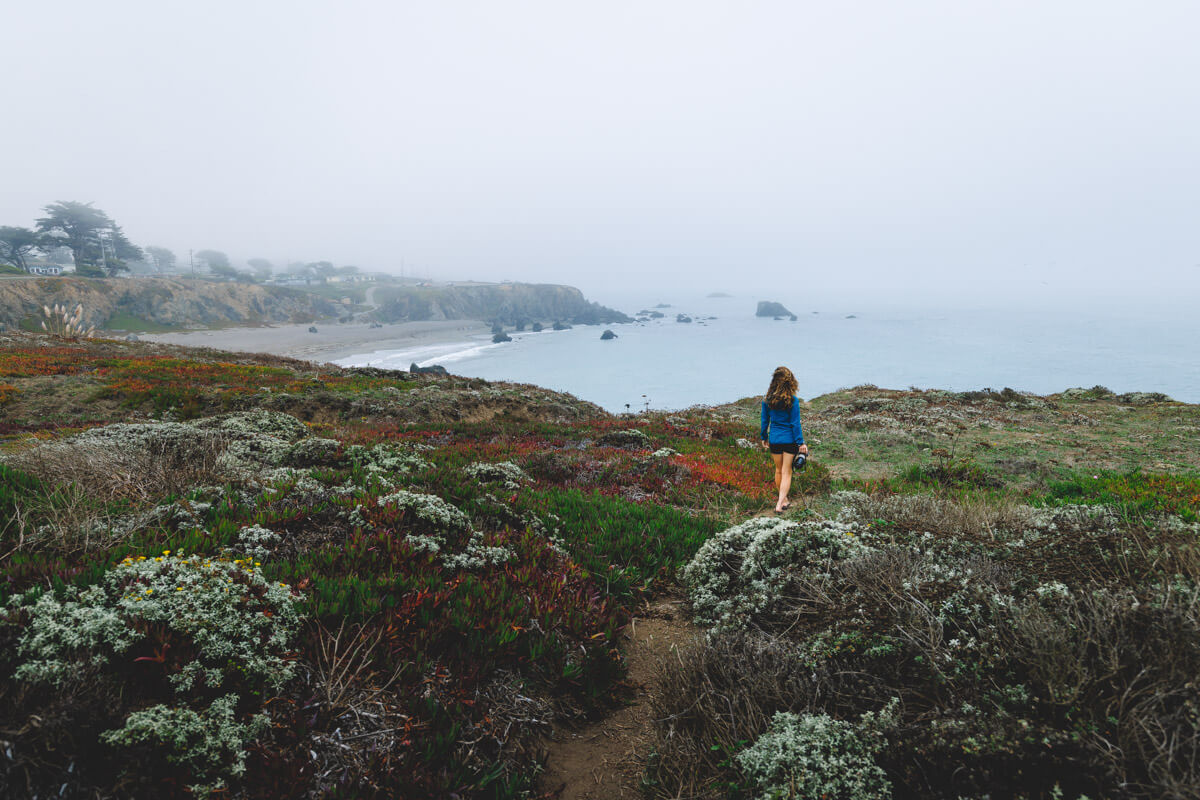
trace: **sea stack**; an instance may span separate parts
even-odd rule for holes
[[[790,317],[794,315],[780,303],[772,301],[759,301],[757,306],[756,317],[769,317],[773,318]]]

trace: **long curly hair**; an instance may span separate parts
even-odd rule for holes
[[[792,372],[784,366],[779,366],[774,370],[768,390],[764,398],[769,407],[782,410],[789,407],[798,391],[798,383]]]

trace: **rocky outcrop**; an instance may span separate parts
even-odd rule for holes
[[[756,317],[772,317],[776,318],[783,317],[794,317],[794,315],[780,303],[771,301],[759,301],[757,306]]]
[[[425,374],[448,375],[447,369],[443,366],[435,364],[427,367],[418,366],[416,362],[412,362],[409,371],[415,374]]]
[[[535,321],[561,321],[572,324],[608,324],[632,322],[627,315],[586,300],[578,289],[567,285],[505,283],[501,284],[477,284],[428,287],[380,287],[375,291],[379,306],[377,313],[386,322],[470,319],[486,320],[513,327]]]
[[[312,294],[286,288],[174,278],[140,278],[98,279],[56,277],[32,279],[14,279],[0,283],[0,321],[16,327],[22,320],[39,315],[42,306],[60,303],[70,308],[83,304],[85,323],[104,330],[116,315],[123,326],[137,320],[154,325],[184,328],[201,328],[224,323],[286,323],[307,322],[336,314],[335,304]]]
[[[619,337],[611,330],[605,330],[601,336],[601,340],[611,340]]]

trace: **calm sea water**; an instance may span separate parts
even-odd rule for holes
[[[1186,302],[1156,308],[1086,305],[1035,310],[896,307],[883,303],[871,306],[810,302],[807,306],[781,299],[799,317],[795,322],[754,317],[758,297],[635,296],[597,299],[630,314],[664,301],[666,318],[646,323],[609,326],[619,338],[602,342],[603,327],[583,326],[560,332],[514,333],[512,343],[492,344],[490,338],[353,356],[338,363],[405,369],[414,361],[423,366],[439,363],[457,375],[534,384],[570,393],[613,411],[680,408],[723,403],[764,392],[773,367],[786,364],[797,374],[803,398],[865,383],[891,388],[998,389],[1006,387],[1043,394],[1102,384],[1117,392],[1153,390],[1187,402],[1200,402],[1200,321]],[[694,317],[690,324],[674,321],[680,311]]]

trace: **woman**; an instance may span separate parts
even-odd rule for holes
[[[796,395],[798,388],[797,380],[788,368],[781,366],[774,370],[769,388],[761,407],[761,429],[760,438],[764,449],[769,447],[775,467],[775,482],[778,488],[778,497],[775,510],[780,513],[791,506],[787,496],[790,490],[793,461],[796,455],[803,453],[807,457],[808,449],[804,442],[799,411],[799,401]]]

